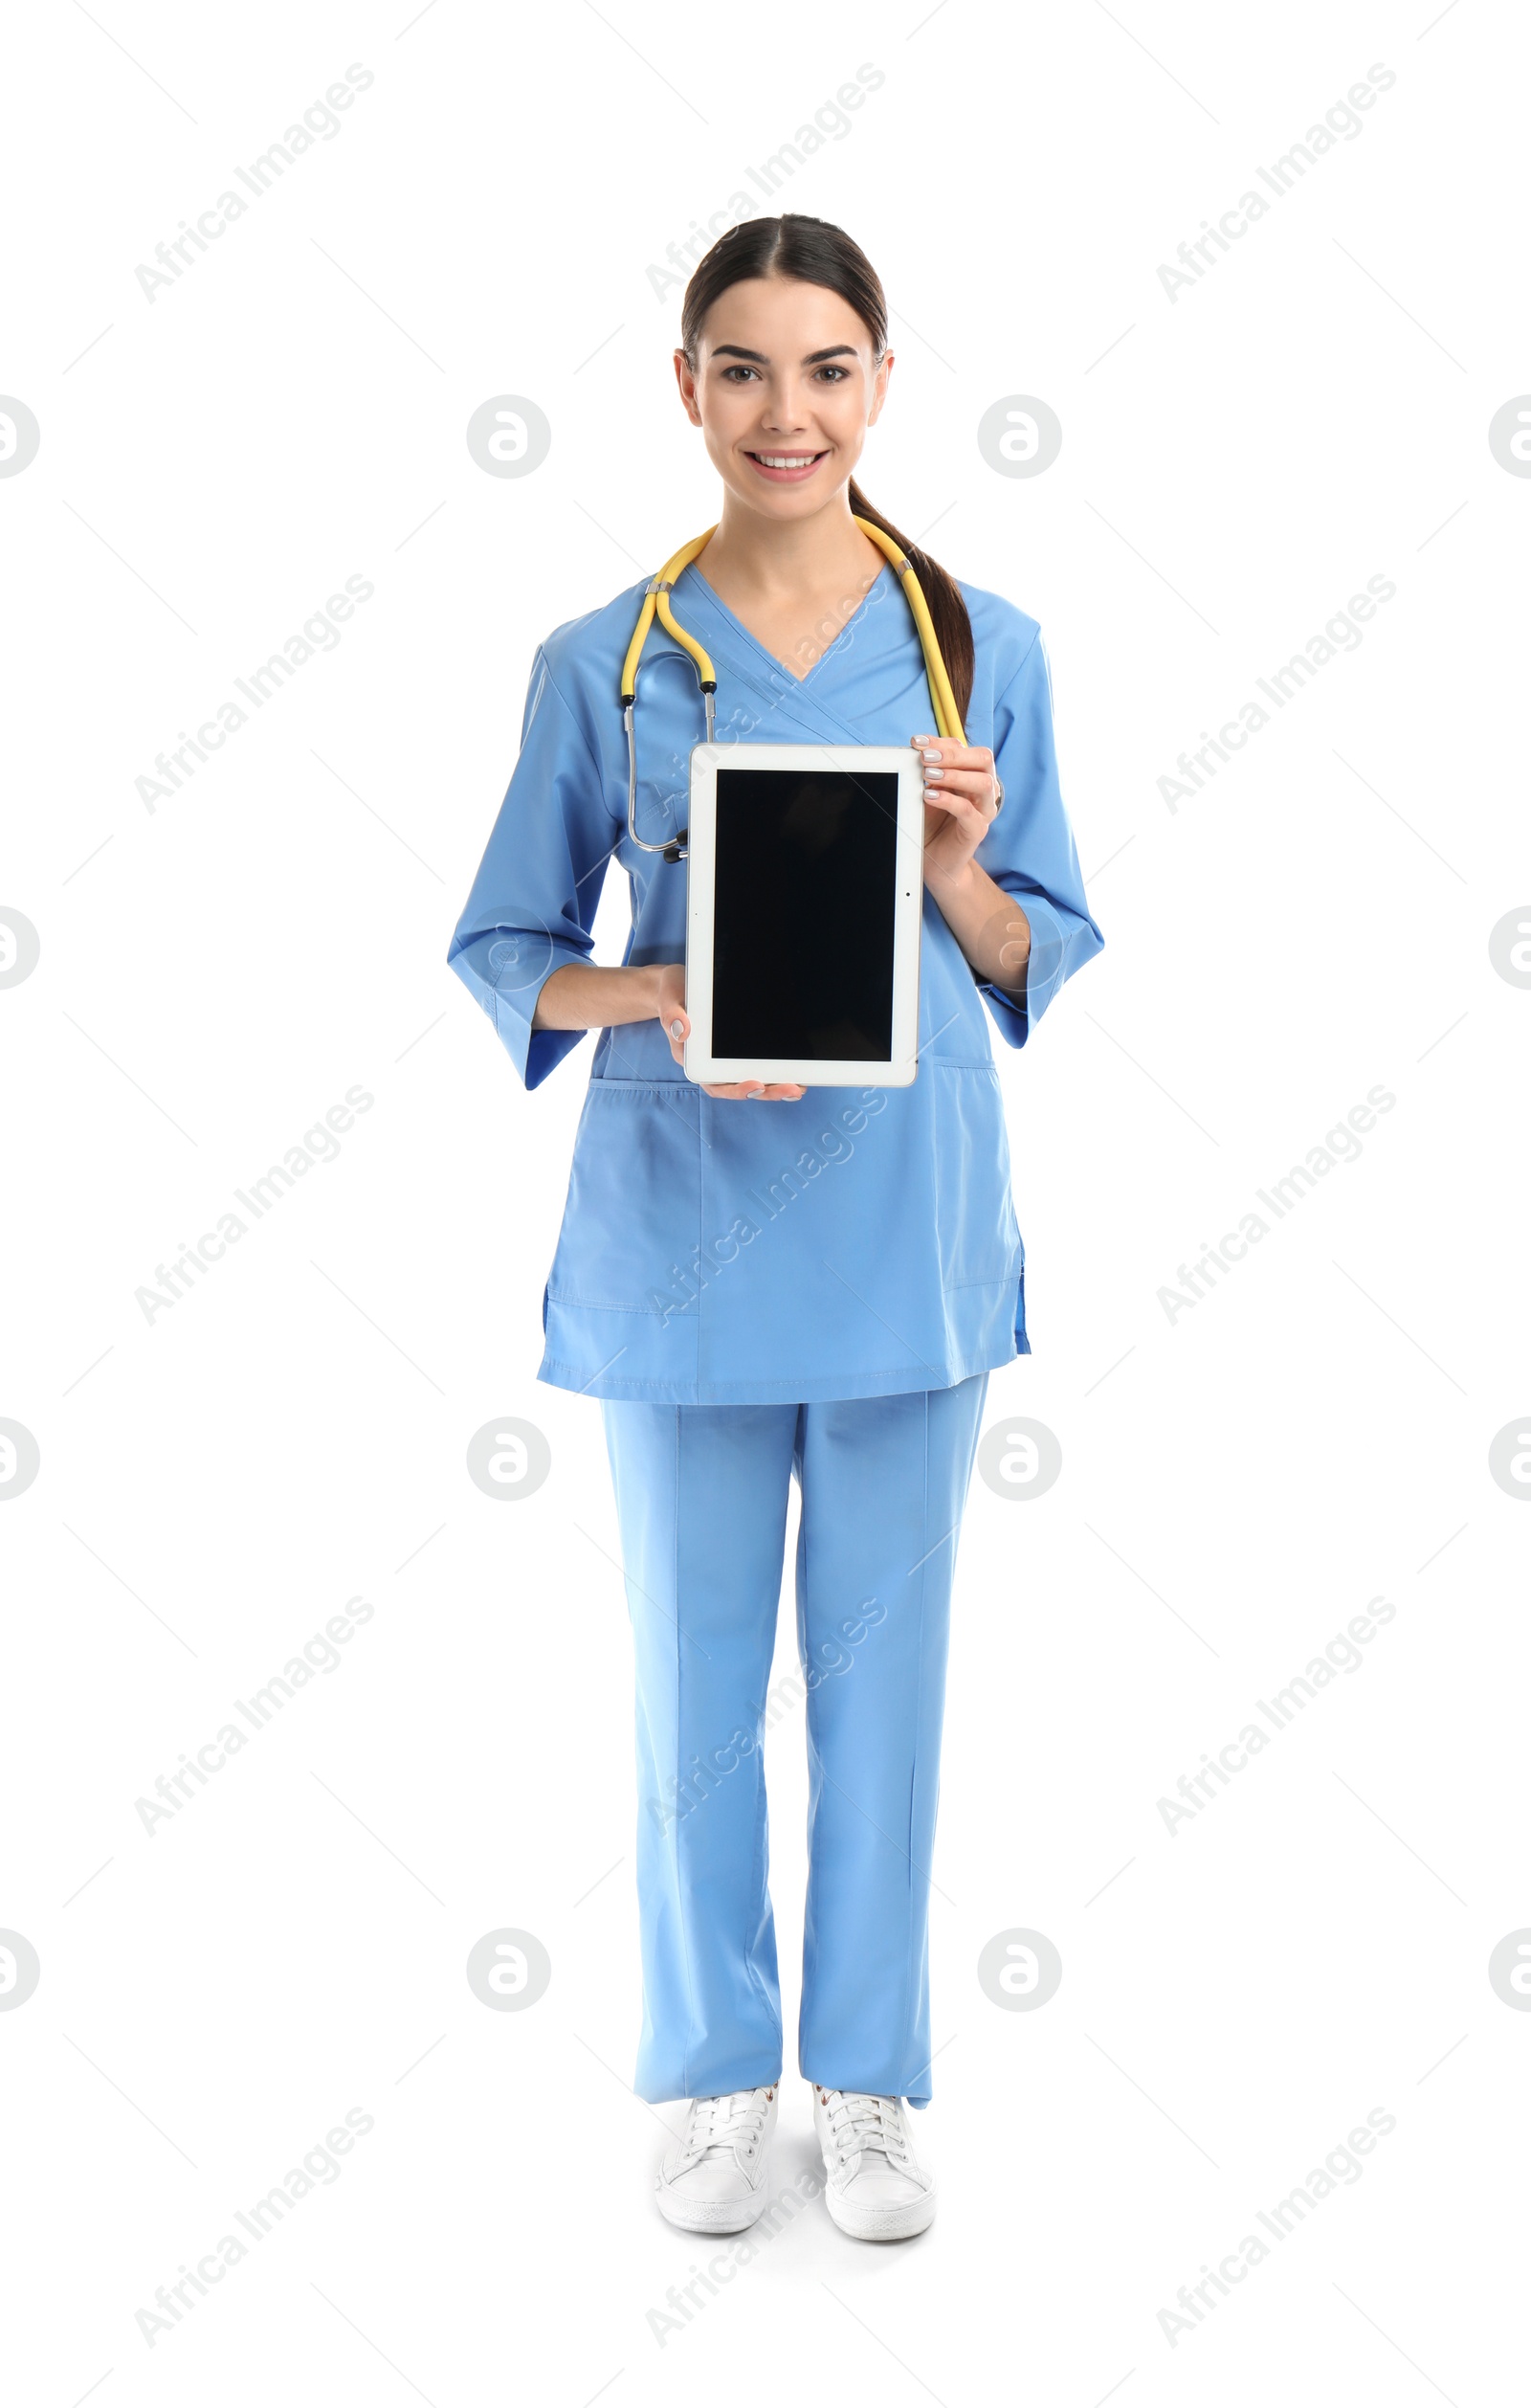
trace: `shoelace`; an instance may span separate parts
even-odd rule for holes
[[[841,2162],[865,2150],[881,2152],[891,2165],[903,2172],[910,2164],[910,2152],[897,2099],[870,2094],[842,2093],[829,2110],[832,2138]]]
[[[732,2150],[736,2143],[753,2144],[762,2133],[769,2098],[743,2092],[692,2101],[683,2154],[689,2160],[699,2162],[715,2148]]]

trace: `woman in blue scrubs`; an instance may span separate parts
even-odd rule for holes
[[[1020,1047],[1067,976],[1099,949],[1054,764],[1048,669],[1036,623],[1004,599],[957,582],[871,507],[852,478],[892,370],[883,288],[859,247],[824,221],[792,214],[735,226],[699,263],[685,294],[677,382],[723,487],[717,531],[674,586],[673,610],[717,665],[719,741],[915,744],[926,767],[919,1075],[908,1087],[697,1086],[684,1077],[686,872],[628,835],[626,742],[616,698],[644,583],[548,635],[534,662],[519,760],[448,958],[492,1019],[528,1090],[597,1030],[562,1230],[544,1292],[542,1380],[602,1399],[635,1644],[644,2017],[635,2087],[644,2100],[687,2102],[684,2129],[655,2176],[660,2211],[689,2231],[741,2232],[766,2204],[783,2046],[761,1749],[792,1477],[798,1480],[797,1639],[806,1679],[811,1799],[798,2064],[811,2085],[831,2216],[857,2238],[901,2239],[929,2225],[937,2196],[904,2113],[931,2097],[927,1918],[953,1561],[990,1371],[1027,1351],[1022,1247],[988,1022]],[[695,668],[678,644],[655,630],[640,675],[638,830],[655,847],[684,832],[690,750],[702,733]],[[892,533],[917,570],[970,744],[934,736],[924,658],[898,577],[855,517]],[[610,862],[629,875],[632,927],[620,968],[593,965],[591,925]]]

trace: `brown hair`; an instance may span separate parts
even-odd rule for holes
[[[859,315],[871,335],[875,359],[880,360],[887,347],[888,308],[881,281],[860,247],[837,226],[811,216],[788,212],[781,216],[753,219],[730,228],[699,263],[687,285],[682,303],[681,346],[689,363],[695,364],[703,323],[714,302],[736,282],[773,276],[811,283],[835,292]],[[971,620],[959,587],[949,573],[870,503],[853,479],[848,492],[852,510],[887,532],[907,555],[922,588],[961,716],[966,718],[975,668]]]

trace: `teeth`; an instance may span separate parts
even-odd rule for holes
[[[810,464],[817,455],[785,456],[755,455],[761,464],[773,468],[791,469]]]

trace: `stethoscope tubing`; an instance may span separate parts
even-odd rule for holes
[[[642,605],[622,668],[620,699],[628,754],[628,831],[633,845],[675,862],[686,858],[686,831],[664,844],[650,844],[636,831],[637,767],[634,724],[637,676],[644,643],[655,618],[689,656],[697,670],[705,714],[705,742],[714,741],[717,678],[710,657],[676,617],[669,598],[681,572],[699,557],[717,529],[713,526],[679,548],[646,586]],[[909,559],[886,530],[857,515],[854,524],[883,553],[898,573],[920,638],[939,733],[965,744],[965,732],[927,603]]]

